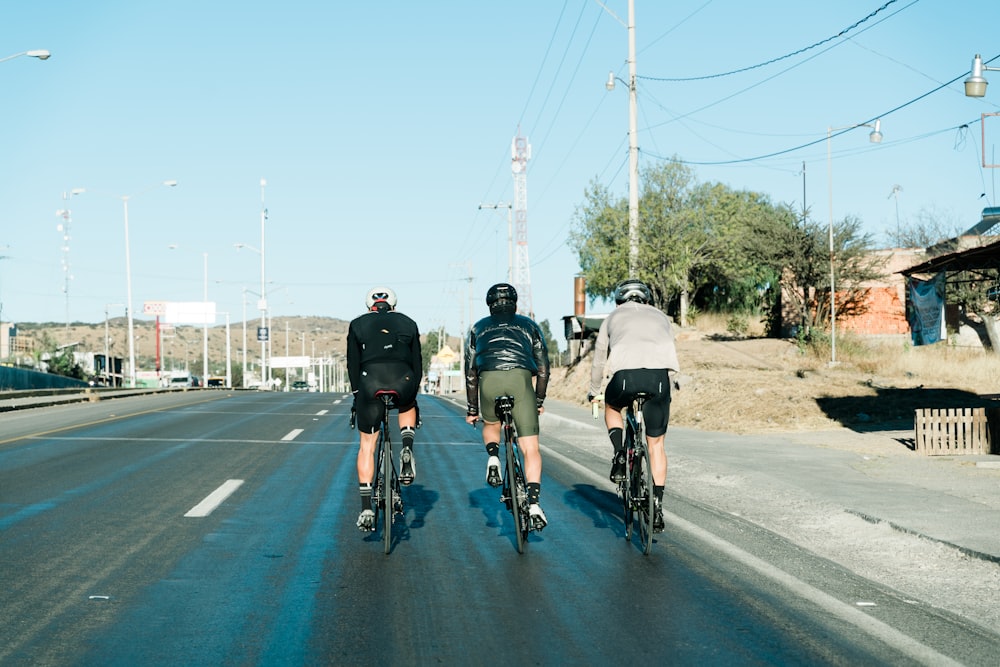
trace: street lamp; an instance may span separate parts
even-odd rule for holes
[[[0,58],[0,62],[2,62],[22,56],[26,56],[36,58],[43,61],[48,59],[51,55],[49,50],[31,50]]]
[[[69,288],[72,277],[70,273],[70,242],[71,212],[69,208],[56,210],[56,216],[63,218],[63,223],[57,224],[57,229],[62,235],[63,244],[61,248],[63,255],[63,260],[65,307],[65,332],[68,337],[70,316],[70,292]],[[74,196],[85,192],[85,188],[75,188],[62,194],[62,198],[64,202]]]
[[[635,31],[634,0],[628,0],[628,20],[627,27],[628,37],[629,97],[629,216],[629,278],[638,278],[638,225],[639,221],[638,204],[638,158],[637,125],[636,58]],[[616,76],[611,71],[605,88],[610,91],[614,89]]]
[[[983,71],[1000,71],[1000,68],[984,65],[980,54],[976,54],[973,60],[971,74],[964,82],[966,96],[980,98],[985,96],[987,86],[988,82],[983,75]]]
[[[129,359],[129,388],[135,388],[136,384],[135,349],[134,324],[132,290],[129,235],[128,204],[130,195],[120,196],[123,202],[125,239],[125,249],[127,296],[126,304],[127,312]],[[169,187],[174,187],[178,184],[176,180],[162,181],[162,185]],[[139,193],[142,194],[154,188],[149,188]]]
[[[201,315],[204,321],[202,322],[203,334],[203,383],[207,383],[209,375],[208,336],[208,327],[209,327],[207,306],[208,302],[208,253],[203,251],[203,298]],[[177,244],[170,244],[169,249],[174,250],[178,248]]]
[[[512,215],[512,203],[506,202],[507,203],[487,204],[480,204],[479,209],[493,209],[508,208],[508,263],[507,278],[508,282],[513,282],[513,238]]]
[[[244,288],[244,291],[254,294],[258,296],[258,307],[261,312],[261,322],[258,332],[258,339],[261,344],[261,382],[266,383],[269,379],[269,365],[267,362],[267,355],[268,343],[270,340],[270,333],[267,322],[267,308],[265,284],[262,278],[261,289],[259,293]],[[263,251],[248,244],[242,243],[237,243],[233,245],[238,250],[245,248],[260,255],[261,257],[261,274],[263,279],[264,273],[264,256]],[[263,223],[262,225],[262,238],[263,236]]]
[[[831,365],[836,364],[836,313],[835,278],[835,263],[833,203],[832,164],[831,139],[833,132],[844,132],[861,127],[868,127],[873,129],[869,134],[869,141],[876,144],[881,143],[883,136],[880,129],[881,125],[880,119],[876,119],[874,124],[864,123],[838,128],[828,127],[827,136],[828,201],[829,209],[829,250],[830,272],[830,307],[831,329]]]

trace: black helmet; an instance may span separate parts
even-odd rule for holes
[[[634,301],[646,304],[652,303],[652,293],[649,287],[642,281],[635,279],[628,279],[621,282],[615,287],[614,296],[616,304],[620,305],[628,301]]]
[[[515,289],[512,285],[505,283],[498,283],[489,288],[486,297],[486,303],[491,312],[497,309],[514,311],[516,309],[517,299],[517,293]]]

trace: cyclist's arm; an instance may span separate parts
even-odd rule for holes
[[[478,417],[479,413],[479,382],[478,369],[475,365],[475,331],[473,327],[469,332],[464,352],[465,356],[467,407],[467,415],[473,417]]]
[[[595,396],[599,394],[604,381],[604,370],[607,358],[609,347],[609,337],[607,329],[607,325],[608,319],[605,319],[601,325],[594,345],[590,383],[590,394]]]
[[[535,339],[533,343],[533,353],[537,371],[535,378],[535,391],[537,407],[541,410],[547,393],[547,386],[550,373],[550,366],[547,349],[543,336],[539,327],[535,326]]]

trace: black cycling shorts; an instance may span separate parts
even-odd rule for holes
[[[420,376],[413,372],[409,365],[403,362],[379,362],[368,364],[361,372],[360,386],[355,397],[355,405],[357,420],[357,426],[360,432],[373,433],[377,431],[383,418],[385,407],[381,399],[375,395],[378,390],[392,390],[398,393],[399,397],[394,406],[402,413],[414,407],[419,389]]]
[[[644,403],[643,418],[646,435],[650,437],[657,437],[665,435],[670,418],[671,384],[667,369],[627,369],[615,372],[605,390],[605,402],[614,408],[621,409],[630,404],[638,391],[650,394]]]

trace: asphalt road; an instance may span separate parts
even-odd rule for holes
[[[485,457],[477,432],[464,423],[459,407],[442,399],[421,397],[423,426],[417,433],[417,482],[403,490],[406,513],[391,555],[384,555],[379,536],[365,537],[354,526],[359,507],[355,467],[357,435],[347,427],[349,403],[332,394],[202,391],[0,414],[0,664],[64,665],[387,664],[615,664],[631,662],[689,664],[995,664],[1000,641],[981,627],[908,599],[746,522],[669,493],[667,528],[648,557],[625,541],[617,497],[605,477],[607,462],[578,446],[594,432],[565,425],[543,433],[545,461],[542,502],[551,524],[517,554],[509,515],[484,479]]]

